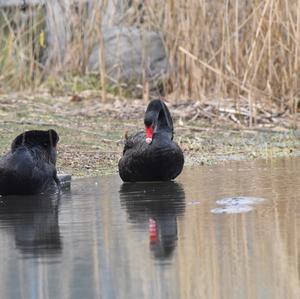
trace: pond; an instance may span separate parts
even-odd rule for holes
[[[299,268],[300,252],[300,158],[245,162],[228,162],[222,165],[187,168],[175,182],[147,183],[122,183],[118,175],[74,180],[70,191],[65,190],[61,195],[31,197],[0,197],[0,247],[1,251],[0,284],[0,298],[195,298],[300,298]]]

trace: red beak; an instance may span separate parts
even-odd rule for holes
[[[153,129],[150,125],[150,127],[146,127],[146,142],[147,144],[151,144],[153,137]]]

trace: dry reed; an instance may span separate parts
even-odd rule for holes
[[[300,89],[298,79],[300,75],[299,52],[300,38],[300,1],[292,0],[239,1],[171,0],[164,1],[150,0],[139,6],[139,1],[132,1],[132,6],[124,9],[124,14],[118,18],[112,19],[115,24],[126,26],[138,26],[145,30],[152,30],[161,32],[168,52],[171,69],[170,82],[173,89],[174,98],[189,98],[199,100],[234,101],[237,111],[243,106],[249,108],[250,124],[254,123],[257,111],[271,105],[277,112],[289,111],[292,115],[297,113]],[[8,13],[1,8],[0,13],[0,90],[34,88],[53,77],[63,81],[71,75],[84,76],[88,59],[94,45],[103,39],[101,26],[104,13],[109,1],[93,0],[92,9],[87,10],[84,3],[75,9],[70,8],[66,10],[66,22],[63,26],[67,37],[63,46],[63,60],[55,61],[55,69],[52,57],[45,65],[40,63],[40,53],[43,47],[40,33],[43,20],[31,7],[31,17],[24,20],[25,12],[18,10]],[[101,84],[105,91],[105,70],[103,66],[99,71],[102,75]],[[104,48],[100,47],[99,57],[103,62]],[[51,10],[51,6],[47,5],[47,11]],[[57,29],[59,35],[62,27]]]

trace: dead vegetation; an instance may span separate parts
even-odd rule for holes
[[[164,1],[150,0],[152,1],[131,1],[117,25],[138,27],[144,30],[154,30],[161,33],[168,51],[171,70],[168,89],[172,92],[166,98],[175,105],[180,98],[179,109],[188,110],[184,105],[191,106],[181,99],[194,100],[196,104],[192,117],[204,116],[209,119],[216,116],[224,119],[228,119],[238,124],[249,126],[258,124],[296,126],[299,106],[300,50],[300,1],[265,0],[241,1],[172,0]],[[65,61],[54,66],[50,63],[41,64],[36,53],[46,50],[44,44],[42,11],[30,10],[34,17],[26,19],[22,10],[6,13],[1,9],[0,28],[0,90],[4,91],[25,89],[38,90],[42,87],[49,89],[59,88],[65,92],[77,92],[81,89],[92,89],[101,90],[101,97],[110,99],[110,94],[119,95],[123,92],[121,86],[107,86],[105,69],[98,70],[103,76],[91,82],[85,76],[87,58],[91,50],[91,46],[101,39],[101,22],[104,17],[98,8],[105,8],[109,3],[105,0],[94,0],[88,19],[84,4],[68,11],[68,27],[72,34],[64,52]],[[82,78],[80,86],[69,82],[73,76]],[[147,82],[143,82],[143,88],[147,89]],[[144,96],[149,94],[144,90]],[[289,122],[284,123],[283,118]],[[99,55],[104,55],[103,50]]]

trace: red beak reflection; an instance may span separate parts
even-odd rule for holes
[[[158,238],[157,229],[156,221],[152,218],[150,218],[149,221],[149,235],[150,243],[152,243],[152,244],[157,242]]]

